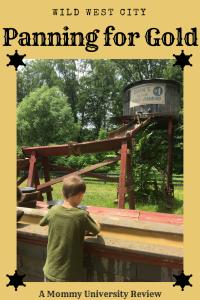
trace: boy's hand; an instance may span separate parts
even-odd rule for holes
[[[100,221],[96,221],[95,219],[95,221],[99,228],[99,230],[101,230],[101,226],[99,222]]]

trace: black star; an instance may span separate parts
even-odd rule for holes
[[[26,63],[25,65],[23,61],[22,61],[23,59],[26,55],[27,54],[23,55],[18,55],[17,50],[15,50],[15,54],[13,55],[8,55],[7,53],[7,55],[10,59],[9,65],[8,63],[7,66],[12,65],[16,66],[15,67],[16,72],[19,65],[23,65],[26,66]]]
[[[185,66],[185,65],[189,65],[191,66],[193,65],[189,63],[189,59],[192,55],[193,54],[189,55],[185,55],[184,52],[184,51],[183,49],[181,55],[177,55],[173,54],[173,55],[176,59],[177,60],[175,64],[173,64],[173,66],[178,65],[180,65],[182,69],[183,70]]]
[[[180,285],[182,289],[183,292],[185,286],[188,285],[192,286],[193,285],[189,283],[189,278],[193,276],[192,275],[188,276],[185,275],[183,271],[183,269],[181,274],[176,276],[177,275],[172,275],[176,278],[177,282],[172,286]]]
[[[5,276],[9,277],[10,281],[6,286],[8,287],[9,285],[13,285],[15,287],[15,291],[17,291],[17,287],[20,285],[26,286],[22,281],[23,277],[27,276],[25,275],[23,275],[21,276],[17,274],[17,270],[15,270],[15,274],[11,276],[7,275]]]

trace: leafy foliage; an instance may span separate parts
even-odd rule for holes
[[[163,74],[166,69],[167,69],[169,62],[169,60],[161,59],[125,59],[121,60],[121,59],[117,60],[116,59],[112,60],[116,67],[125,84],[125,86],[133,82],[134,82],[146,79],[157,78],[163,78]]]
[[[58,88],[54,87],[50,88],[46,85],[45,85],[37,89],[28,96],[19,104],[17,112],[17,135],[18,145],[25,146],[45,146],[51,144],[64,144],[71,140],[76,140],[79,130],[79,125],[75,124],[73,118],[71,110],[66,97],[62,95]]]
[[[136,187],[135,190],[135,197],[137,201],[142,201],[150,204],[153,200],[157,199],[163,195],[162,191],[158,187],[156,177],[159,174],[156,168],[146,160],[144,156],[162,137],[158,140],[156,136],[156,132],[149,129],[155,124],[153,122],[145,129],[135,136],[135,148],[133,152],[132,158],[133,176],[133,181]],[[152,158],[150,154],[149,157],[153,163],[157,166],[163,171],[165,171],[167,162],[166,157],[165,160],[163,155],[166,151],[167,154],[167,148],[162,144],[156,149],[157,155]],[[154,181],[154,185],[155,189],[152,191],[152,181]],[[161,147],[163,150],[162,154],[159,154]],[[152,151],[153,155],[156,154]]]

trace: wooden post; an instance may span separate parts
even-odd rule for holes
[[[131,150],[129,148],[127,151],[127,182],[128,186],[132,186],[133,185],[132,170],[131,154]],[[129,204],[129,209],[135,210],[135,205],[134,194],[134,190],[132,190],[128,192]]]
[[[174,128],[172,128],[172,143],[171,148],[172,146],[171,160],[171,169],[170,167],[171,175],[171,184],[172,182],[173,168],[173,155],[174,141]]]
[[[119,195],[118,208],[123,209],[124,209],[125,205],[125,186],[126,174],[126,170],[127,152],[127,140],[123,140],[125,141],[122,141],[121,152],[121,157],[120,172],[119,183],[119,187],[118,192],[119,190]]]
[[[45,157],[44,160],[42,164],[43,166],[44,174],[45,182],[49,182],[50,180],[50,175],[48,163],[48,159],[47,157],[47,162],[45,162]],[[51,201],[52,199],[52,195],[51,191],[47,191],[49,192],[46,192],[47,197],[47,201]],[[50,185],[49,187],[51,187]]]
[[[29,161],[30,162],[29,167],[28,179],[27,183],[27,187],[32,187],[33,185],[34,173],[34,169],[36,160],[35,155],[36,157],[36,151],[33,150],[31,153],[31,157]]]

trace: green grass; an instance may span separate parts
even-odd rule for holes
[[[113,202],[117,197],[117,192],[116,192],[118,184],[116,183],[106,183],[102,182],[96,183],[91,183],[86,181],[87,187],[85,194],[81,203],[82,205],[91,206],[102,207],[117,208],[118,204]],[[154,200],[148,200],[148,195],[143,201],[139,200],[137,202],[137,197],[135,193],[136,210],[143,211],[147,211],[165,213],[175,214],[182,215],[183,213],[183,187],[174,187],[174,201],[172,209],[165,209],[165,202],[162,197],[158,200],[152,199]],[[53,190],[52,194],[53,200],[62,200],[63,198],[61,194],[62,182],[53,185]],[[126,201],[125,205],[125,209],[130,209],[128,204]],[[26,181],[19,186],[26,186],[27,182]],[[44,198],[44,201],[47,201],[46,194],[43,194]],[[42,179],[40,183],[45,182]]]

